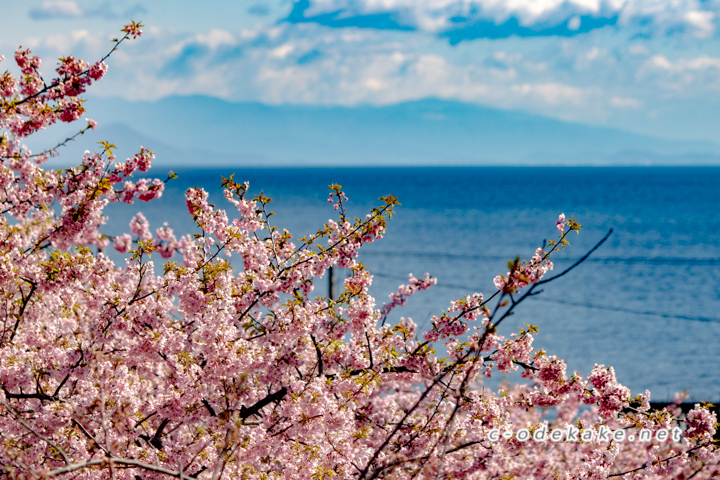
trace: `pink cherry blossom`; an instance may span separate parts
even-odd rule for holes
[[[437,282],[434,277],[410,278],[380,308],[369,291],[374,275],[356,260],[360,249],[384,236],[398,199],[388,194],[367,214],[356,218],[347,213],[348,198],[340,185],[331,184],[329,201],[338,216],[301,239],[269,222],[268,197],[251,194],[250,183],[222,178],[223,205],[210,204],[206,190],[191,187],[185,194],[187,211],[197,227],[197,235],[177,238],[170,224],[153,225],[139,212],[131,219],[128,232],[112,237],[105,234],[107,204],[154,200],[162,195],[166,181],[132,176],[150,170],[155,154],[141,146],[138,154],[119,162],[109,142],[85,153],[74,168],[57,170],[41,166],[56,150],[33,154],[24,146],[24,139],[56,121],[76,121],[83,114],[79,95],[106,73],[105,63],[62,58],[55,79],[42,79],[39,58],[20,48],[14,55],[23,77],[0,76],[1,167],[0,172],[0,284],[5,312],[0,330],[0,478],[16,479],[151,480],[169,478],[208,480],[233,479],[389,479],[582,478],[714,479],[720,457],[715,441],[717,416],[700,403],[685,416],[677,404],[652,410],[649,391],[635,396],[617,380],[613,368],[597,364],[587,377],[567,371],[566,362],[537,348],[538,328],[530,324],[505,338],[498,329],[520,304],[553,280],[551,258],[567,244],[566,235],[581,228],[574,218],[559,217],[557,240],[508,263],[507,273],[494,277],[495,290],[488,297],[476,292],[439,309],[422,332],[410,318],[388,323],[388,314]],[[332,267],[348,271],[340,295],[330,299],[315,292],[315,283]],[[483,380],[496,372],[519,371],[527,383],[505,384],[493,391]],[[113,46],[141,35],[140,24],[132,22]],[[111,241],[122,260],[116,263],[104,251]],[[91,119],[81,133],[97,126]]]
[[[127,253],[132,245],[132,238],[129,234],[125,233],[125,234],[115,238],[113,243],[114,247],[118,252],[123,253]]]
[[[562,234],[565,228],[565,222],[566,218],[564,213],[560,213],[558,220],[556,223],[558,231]]]

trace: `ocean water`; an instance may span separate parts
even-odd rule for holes
[[[451,300],[476,292],[493,293],[492,278],[507,271],[506,262],[518,255],[528,259],[543,240],[556,238],[555,220],[561,212],[574,217],[584,226],[580,234],[569,236],[571,245],[554,257],[556,273],[581,256],[613,228],[612,236],[589,260],[564,277],[545,286],[543,294],[524,302],[499,330],[506,336],[528,323],[540,326],[534,346],[566,360],[570,369],[586,376],[595,364],[613,365],[619,380],[637,393],[649,388],[654,401],[671,400],[676,392],[687,390],[692,400],[720,401],[720,226],[720,168],[395,168],[178,170],[179,178],[170,182],[163,197],[155,202],[110,206],[104,231],[112,235],[128,231],[128,222],[134,213],[142,210],[154,229],[166,221],[179,234],[196,232],[184,203],[184,192],[189,185],[208,189],[216,206],[232,210],[220,193],[220,177],[235,172],[235,180],[250,182],[251,192],[273,197],[274,223],[299,237],[313,232],[337,213],[327,204],[328,184],[340,183],[349,198],[348,214],[361,217],[380,202],[376,198],[392,193],[401,202],[383,240],[363,248],[359,259],[375,275],[372,291],[380,305],[412,273],[418,277],[426,272],[438,278],[438,285],[411,298],[405,308],[395,310],[393,320],[406,316],[427,327],[430,317],[447,308]],[[326,284],[319,281],[316,292],[326,294]],[[156,176],[164,178],[165,171],[153,171]]]

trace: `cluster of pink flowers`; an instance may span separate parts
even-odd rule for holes
[[[602,418],[612,419],[623,409],[629,406],[630,394],[630,390],[618,383],[613,368],[602,365],[596,365],[589,377],[588,380],[592,387],[592,391],[586,389],[584,399],[585,403],[599,406],[598,415]]]
[[[23,75],[18,79],[6,71],[0,79],[0,127],[11,133],[19,139],[26,137],[58,121],[69,123],[79,119],[85,111],[78,97],[95,81],[100,80],[107,70],[107,66],[102,60],[91,65],[81,60],[70,57],[61,58],[56,71],[59,76],[47,83],[40,74],[41,60],[28,49],[19,48],[15,53],[15,61]],[[0,148],[0,157],[11,157],[13,148],[7,149]]]
[[[347,202],[348,198],[343,191],[341,191],[342,186],[340,185],[334,184],[330,186],[330,191],[329,196],[327,202],[337,211],[343,208],[343,202]]]
[[[229,212],[210,203],[204,189],[188,189],[185,202],[198,233],[177,239],[168,224],[154,230],[141,212],[132,219],[127,233],[111,238],[101,233],[106,205],[160,197],[164,181],[128,178],[134,173],[148,171],[154,155],[146,149],[124,162],[116,162],[110,143],[99,153],[87,152],[77,167],[59,171],[40,167],[48,154],[32,156],[20,139],[63,115],[79,88],[105,71],[100,62],[94,67],[69,57],[61,61],[56,81],[42,81],[39,60],[23,49],[16,60],[27,78],[2,77],[0,200],[0,287],[4,308],[0,329],[0,478],[27,479],[148,480],[166,478],[213,480],[237,478],[255,479],[580,478],[713,478],[720,456],[714,441],[716,416],[703,404],[683,416],[677,409],[650,410],[649,393],[632,398],[609,367],[596,366],[586,380],[576,372],[568,378],[566,363],[532,346],[538,330],[531,325],[506,339],[498,333],[498,326],[541,284],[552,267],[549,258],[579,226],[573,219],[547,251],[539,248],[529,262],[510,261],[508,274],[496,282],[498,290],[487,298],[478,293],[455,301],[422,333],[409,318],[392,325],[383,321],[392,309],[403,305],[410,296],[437,283],[430,275],[401,286],[380,309],[368,291],[374,277],[356,260],[360,248],[381,238],[398,199],[388,196],[366,216],[351,221],[345,213],[346,196],[338,185],[331,186],[331,199],[340,214],[312,235],[299,239],[271,224],[265,195],[249,196],[250,184],[222,179]],[[682,441],[657,435],[646,443],[588,437],[587,441],[525,442],[515,432],[582,432],[660,430],[678,426],[684,431]],[[314,292],[315,282],[331,267],[348,269],[341,294],[333,300]],[[483,385],[485,376],[520,369],[531,382],[492,390]],[[126,261],[118,266],[102,251],[111,242]],[[123,39],[140,36],[139,24],[126,25]],[[436,355],[439,340],[444,342],[447,356]]]
[[[547,260],[547,254],[542,248],[538,248],[535,254],[529,262],[524,262],[520,263],[519,258],[514,262],[510,262],[508,266],[512,270],[507,273],[507,276],[499,275],[494,278],[494,285],[504,293],[511,293],[536,283],[549,271],[553,269],[553,263]]]
[[[565,224],[566,218],[564,213],[560,213],[558,220],[556,223],[557,228],[561,235],[563,233],[566,225]]]
[[[433,285],[437,284],[437,279],[430,277],[429,273],[426,273],[423,279],[417,279],[411,274],[409,274],[409,285],[400,285],[397,291],[389,295],[390,303],[384,303],[381,308],[381,315],[386,316],[395,308],[406,304],[409,297],[415,294],[416,292],[428,289]]]

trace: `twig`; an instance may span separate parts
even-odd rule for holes
[[[579,259],[572,265],[559,274],[550,278],[541,280],[535,283],[534,285],[539,285],[550,282],[565,275],[582,263],[604,243],[610,236],[613,232],[612,227],[601,240],[591,249],[582,257]]]
[[[708,443],[702,444],[688,450],[676,454],[661,460],[658,460],[651,463],[664,463],[672,459],[682,455],[707,446],[712,445],[712,441]],[[646,468],[652,464],[647,462],[641,466],[637,468],[627,471],[619,473],[612,474],[607,477],[614,477],[621,476],[638,471],[642,470]]]
[[[72,422],[76,424],[86,436],[94,442],[96,446],[100,448],[106,455],[110,457],[111,455],[108,450],[107,450],[88,432],[83,426],[80,422],[75,419],[72,419]]]
[[[57,451],[62,457],[66,465],[70,465],[70,461],[67,455],[62,448],[61,448],[51,440],[38,432],[34,429],[27,423],[2,399],[0,399],[0,403],[10,412],[13,417],[30,432],[45,442]]]

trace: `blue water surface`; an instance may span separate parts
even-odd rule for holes
[[[720,401],[720,243],[720,168],[527,168],[480,167],[474,168],[389,168],[239,169],[177,171],[179,178],[168,183],[164,196],[155,202],[109,207],[106,234],[128,232],[128,223],[134,212],[143,211],[154,229],[166,221],[179,234],[197,232],[184,204],[184,192],[189,185],[207,188],[218,207],[233,209],[220,195],[220,177],[235,172],[235,181],[250,181],[251,192],[273,197],[274,223],[299,237],[314,232],[337,213],[327,204],[328,184],[340,183],[348,196],[349,215],[363,217],[387,193],[399,197],[400,204],[383,240],[361,250],[360,259],[375,275],[372,291],[380,304],[412,273],[418,277],[426,272],[438,278],[438,285],[411,298],[405,308],[394,311],[393,322],[403,315],[426,327],[431,316],[447,308],[451,300],[477,291],[492,294],[492,278],[507,271],[506,262],[518,255],[528,259],[543,240],[556,238],[555,221],[561,212],[574,217],[584,226],[580,234],[569,237],[571,245],[555,257],[555,273],[572,264],[613,228],[612,236],[589,260],[569,274],[547,285],[542,295],[524,302],[499,330],[506,336],[519,329],[525,322],[540,326],[534,345],[567,360],[570,369],[587,376],[595,363],[613,365],[620,381],[637,393],[650,388],[655,401],[671,400],[675,392],[687,390],[692,400]],[[318,294],[327,294],[324,282],[317,286]]]

